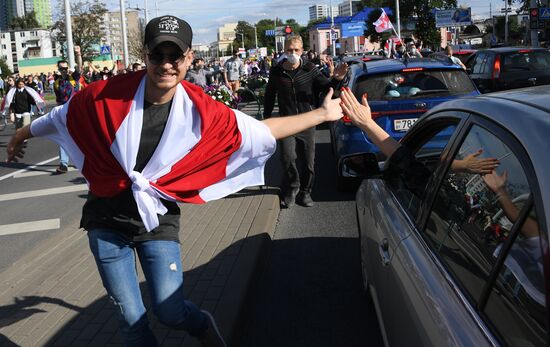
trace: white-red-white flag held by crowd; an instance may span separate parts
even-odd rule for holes
[[[375,28],[376,32],[380,33],[389,30],[391,30],[393,27],[389,18],[383,8],[380,16],[377,21],[372,24],[376,27]]]

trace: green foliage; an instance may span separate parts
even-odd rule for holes
[[[39,22],[37,21],[35,12],[33,11],[32,11],[27,14],[23,16],[19,17],[14,17],[10,22],[9,27],[16,30],[19,29],[30,29],[39,28],[40,26]]]
[[[0,68],[2,72],[0,75],[0,77],[5,78],[10,75],[12,75],[12,71],[9,68],[7,64],[4,60],[0,58]]]
[[[509,41],[518,41],[524,38],[526,29],[518,24],[516,19],[509,15],[508,22]],[[501,16],[496,18],[495,25],[495,35],[500,41],[504,41],[505,37],[505,16]]]
[[[106,35],[101,28],[101,23],[104,15],[107,11],[106,5],[99,0],[81,0],[71,3],[72,27],[73,41],[74,45],[81,46],[82,60],[91,60],[99,54],[98,50],[94,50],[94,46],[100,44],[101,38]],[[66,45],[65,17],[63,16],[53,25],[52,32],[53,39],[58,41]],[[64,4],[63,0],[59,0],[59,8],[64,8]]]

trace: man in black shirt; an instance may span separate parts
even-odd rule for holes
[[[300,36],[292,36],[285,43],[285,58],[270,70],[269,81],[266,88],[264,108],[264,118],[271,117],[276,96],[278,98],[279,116],[288,116],[310,111],[317,107],[317,98],[319,93],[328,91],[331,86],[337,91],[347,71],[347,64],[342,64],[336,69],[331,65],[332,80],[326,78],[312,62],[302,62],[300,58],[303,52],[303,44]],[[278,143],[281,148],[283,166],[285,171],[285,175],[282,189],[283,199],[282,197],[283,206],[288,208],[293,205],[296,199],[299,204],[308,207],[314,206],[311,196],[314,180],[315,132],[315,128],[311,128],[282,140]]]
[[[89,243],[105,288],[117,308],[121,331],[127,345],[156,346],[157,342],[149,326],[135,266],[136,254],[143,268],[150,293],[153,310],[162,323],[172,328],[185,330],[200,340],[204,346],[225,346],[213,317],[184,298],[182,264],[178,236],[180,211],[175,201],[198,202],[220,198],[249,185],[262,185],[264,164],[275,149],[275,140],[291,135],[326,121],[336,120],[342,116],[339,100],[332,100],[330,91],[320,109],[285,119],[277,118],[259,121],[212,99],[199,88],[183,80],[193,57],[191,48],[192,32],[188,23],[172,15],[151,19],[145,30],[145,41],[147,70],[119,76],[92,84],[49,113],[16,132],[7,146],[8,162],[21,158],[24,140],[34,136],[47,137],[65,146],[90,187],[89,196],[84,206],[81,224],[88,232]]]
[[[11,106],[16,118],[16,129],[22,128],[24,126],[30,124],[31,120],[31,115],[30,113],[33,105],[36,105],[34,98],[29,94],[25,88],[25,84],[22,79],[18,79],[16,83],[16,89]]]

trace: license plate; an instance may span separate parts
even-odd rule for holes
[[[414,118],[410,119],[400,119],[394,120],[394,127],[395,131],[404,131],[402,132],[408,131],[417,120],[419,118]]]

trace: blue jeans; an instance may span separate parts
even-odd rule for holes
[[[59,151],[60,165],[68,166],[69,159],[68,155],[64,149],[62,148],[64,147],[59,146]]]
[[[163,241],[159,240],[138,242],[131,242],[114,230],[96,228],[88,231],[89,243],[105,288],[112,301],[118,308],[120,327],[126,346],[157,346],[157,341],[150,328],[141,294],[135,261],[136,252],[144,272],[151,299],[153,311],[158,318],[160,322],[172,328],[185,330],[192,336],[201,336],[207,328],[207,317],[192,303],[185,300],[183,292],[183,275],[179,243],[172,241]]]

